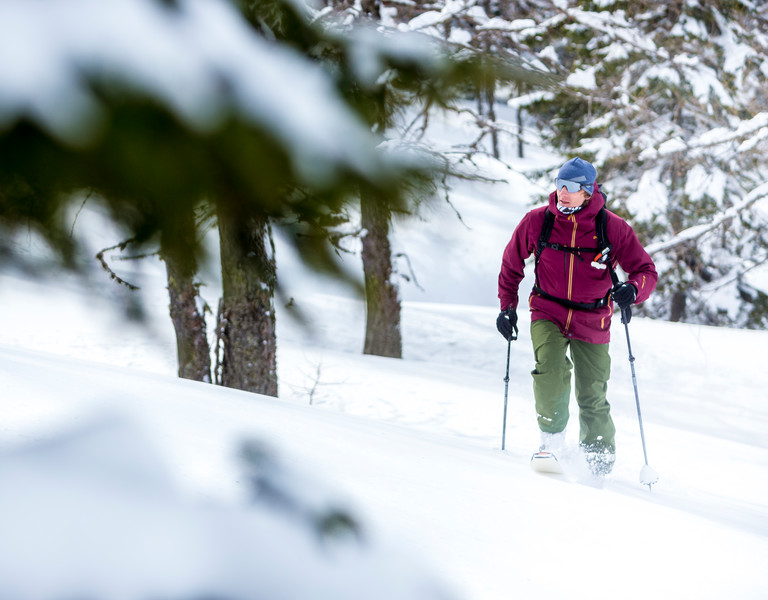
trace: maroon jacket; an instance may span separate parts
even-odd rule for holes
[[[588,202],[580,211],[568,216],[557,211],[555,191],[549,196],[549,206],[535,209],[526,214],[515,230],[504,252],[498,283],[501,309],[518,306],[518,287],[524,276],[524,260],[535,253],[547,209],[556,216],[549,242],[571,247],[597,248],[595,217],[605,202],[595,183],[595,191]],[[593,267],[590,252],[580,252],[581,260],[571,253],[544,247],[538,265],[538,284],[543,291],[552,296],[580,303],[590,303],[605,297],[612,286],[609,270]],[[605,306],[589,310],[568,308],[552,300],[543,297],[534,291],[529,299],[532,320],[547,319],[557,324],[567,337],[594,343],[608,343],[610,339],[610,324],[613,308],[610,300]],[[629,224],[618,216],[607,211],[607,236],[612,248],[610,256],[614,265],[618,264],[628,275],[627,281],[635,285],[638,291],[636,303],[645,301],[656,287],[657,275],[653,261],[641,245]]]

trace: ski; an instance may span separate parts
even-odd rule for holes
[[[561,465],[553,453],[544,451],[540,451],[533,454],[531,460],[531,466],[533,470],[541,473],[556,474],[563,474],[563,470]]]

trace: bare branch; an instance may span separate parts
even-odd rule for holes
[[[97,253],[95,257],[100,263],[103,269],[109,274],[111,279],[115,281],[119,284],[128,287],[130,290],[135,291],[140,289],[139,287],[123,279],[114,272],[107,262],[104,256],[106,252],[117,249],[123,251],[127,246],[135,241],[135,237],[110,247],[103,249]],[[131,259],[138,258],[142,258],[149,255],[145,255],[141,256],[131,257]],[[128,260],[128,258],[122,258],[122,260]]]

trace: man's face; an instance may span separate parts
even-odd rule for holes
[[[587,192],[581,189],[573,193],[568,192],[565,186],[557,190],[557,199],[561,206],[573,208],[582,206],[590,196]]]

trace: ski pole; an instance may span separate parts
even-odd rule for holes
[[[648,485],[650,491],[652,485],[658,481],[658,475],[648,464],[647,452],[641,411],[638,390],[636,374],[634,364],[635,358],[632,352],[628,324],[630,318],[629,313],[630,307],[621,310],[621,320],[625,327],[629,358],[637,412],[644,458],[645,464],[641,471],[640,478],[641,484]]]
[[[659,476],[648,464],[647,454],[642,417],[639,399],[636,374],[634,364],[635,358],[632,352],[628,324],[631,317],[631,307],[621,308],[621,320],[625,327],[629,359],[639,425],[643,452],[645,464],[641,470],[639,480],[642,485],[648,485],[650,492],[652,485],[658,481]],[[615,271],[611,262],[608,262],[609,270],[613,285],[611,294],[620,287],[621,283]]]
[[[507,357],[506,368],[506,372],[504,380],[505,384],[504,401],[503,423],[502,434],[502,442],[501,446],[502,452],[505,448],[505,436],[506,432],[507,410],[508,393],[509,375],[510,360],[511,342],[511,338],[508,342]]]

